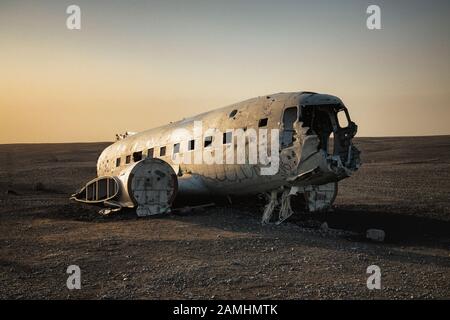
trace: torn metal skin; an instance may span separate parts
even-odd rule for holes
[[[157,128],[127,136],[106,148],[99,157],[97,164],[97,173],[99,177],[120,177],[129,167],[145,161],[145,168],[150,172],[158,165],[149,159],[158,158],[172,168],[176,176],[177,191],[166,182],[165,192],[175,194],[211,196],[216,195],[226,196],[268,194],[267,203],[263,215],[263,224],[270,221],[274,211],[278,210],[279,215],[278,222],[285,220],[293,213],[290,202],[293,195],[303,194],[309,211],[314,212],[330,208],[336,198],[338,181],[350,176],[360,165],[359,151],[351,142],[357,131],[357,126],[350,118],[348,111],[340,99],[334,96],[309,92],[295,92],[293,93],[280,93],[251,99],[176,122]],[[224,157],[231,151],[236,152],[236,138],[229,144],[217,143],[206,147],[204,135],[196,135],[179,137],[174,140],[173,132],[181,128],[193,133],[195,121],[202,121],[205,132],[209,127],[222,131],[262,127],[268,130],[279,129],[280,146],[278,150],[271,150],[271,145],[267,146],[270,153],[279,152],[279,169],[275,175],[261,175],[261,169],[265,167],[259,163],[251,164],[248,160],[249,149],[246,150],[246,162],[242,164],[209,164],[205,163],[175,164],[174,159],[175,142],[179,144],[179,154],[194,156],[198,153],[213,155],[222,147]],[[112,199],[105,200],[105,205],[112,201],[123,207],[140,207],[136,200],[124,201],[123,193],[130,193],[122,179],[119,195]],[[170,211],[170,203],[160,196],[157,207],[161,210],[137,210],[143,215]],[[71,197],[77,201],[86,202],[82,192]],[[194,140],[195,149],[188,151],[187,144]],[[167,175],[172,175],[167,167],[163,170]],[[143,193],[143,197],[152,198],[150,194]],[[144,190],[152,192],[150,187]]]

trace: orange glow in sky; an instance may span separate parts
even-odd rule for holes
[[[313,91],[337,95],[344,101],[359,129],[358,136],[426,135],[450,134],[450,38],[449,1],[379,1],[382,14],[382,30],[367,30],[366,23],[368,2],[360,1],[150,1],[116,2],[76,1],[82,11],[82,30],[68,30],[65,23],[69,1],[3,1],[0,5],[0,38],[2,42],[0,53],[0,143],[41,142],[108,141],[118,132],[140,131],[256,96],[284,91]]]

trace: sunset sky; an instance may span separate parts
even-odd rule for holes
[[[111,141],[116,133],[127,131],[140,131],[256,96],[283,91],[312,91],[337,95],[344,101],[359,129],[358,136],[433,135],[450,133],[450,1],[381,0],[277,1],[254,0],[226,1],[163,0],[159,1],[2,1],[0,5],[0,143],[43,142]],[[381,6],[382,30],[368,30],[366,26],[366,9],[370,3]],[[66,9],[71,3],[81,6],[81,30],[67,30],[66,25]]]

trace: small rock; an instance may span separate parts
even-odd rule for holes
[[[320,229],[324,231],[327,231],[329,228],[327,222],[325,222],[321,224]]]
[[[383,242],[385,238],[385,233],[383,230],[377,229],[368,229],[366,232],[366,238],[371,240],[379,242]]]

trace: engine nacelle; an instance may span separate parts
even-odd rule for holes
[[[71,199],[81,202],[91,204],[103,204],[112,210],[116,210],[125,207],[132,208],[136,207],[137,216],[145,216],[163,213],[169,211],[177,193],[178,189],[178,182],[177,177],[172,167],[163,160],[155,158],[148,158],[129,165],[116,176],[102,176],[90,181],[77,193],[72,195]]]

